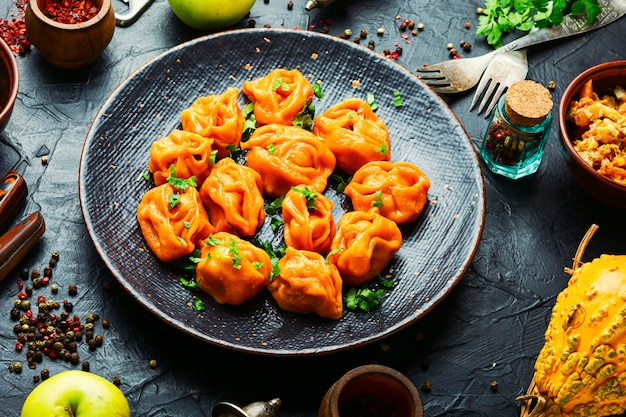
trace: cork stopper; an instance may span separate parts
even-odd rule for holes
[[[551,95],[547,88],[536,82],[529,80],[524,80],[512,84],[507,91],[505,103],[505,112],[510,121],[516,124],[524,126],[531,126],[542,122],[552,110],[553,104]]]

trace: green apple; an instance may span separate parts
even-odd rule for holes
[[[59,373],[45,380],[33,389],[24,402],[21,412],[21,417],[130,417],[129,405],[125,396],[119,388],[111,382],[96,374],[79,370],[67,370]]]
[[[245,17],[255,3],[255,0],[167,0],[175,15],[183,22],[194,29],[203,30],[216,30],[226,28],[235,24]]]

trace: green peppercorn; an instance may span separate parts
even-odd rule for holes
[[[432,385],[431,381],[427,380],[425,381],[424,381],[421,387],[424,392],[430,392]]]
[[[21,373],[23,365],[22,362],[17,361],[13,362],[11,369],[12,367],[13,372],[17,373]]]
[[[155,369],[157,365],[157,361],[153,359],[151,360],[150,360],[149,364],[151,369]]]

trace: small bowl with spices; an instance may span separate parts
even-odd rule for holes
[[[19,81],[19,74],[16,59],[13,52],[4,40],[0,39],[0,134],[4,131],[12,114],[18,91]]]
[[[611,206],[626,208],[626,60],[603,63],[588,69],[575,78],[567,87],[561,100],[559,112],[559,123],[561,143],[567,165],[579,185],[593,197]]]
[[[395,369],[381,365],[372,364],[358,367],[347,372],[329,388],[321,402],[318,413],[318,417],[423,417],[423,408],[420,396],[414,384],[404,375]]]
[[[25,11],[25,23],[27,36],[32,44],[39,52],[46,61],[58,67],[66,69],[75,69],[87,66],[96,61],[112,39],[116,26],[115,15],[111,0],[31,0]]]

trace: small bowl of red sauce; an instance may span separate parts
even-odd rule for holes
[[[19,79],[18,69],[16,59],[13,52],[4,40],[0,39],[0,135],[5,129],[11,116],[18,93]]]
[[[395,369],[380,365],[373,364],[358,367],[349,371],[333,384],[326,393],[320,405],[317,417],[423,417],[423,408],[420,396],[414,384],[404,375]]]
[[[25,11],[25,18],[26,32],[30,41],[46,61],[58,67],[68,69],[75,69],[87,66],[96,61],[112,39],[116,26],[115,15],[111,0],[31,0]]]

